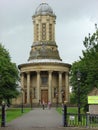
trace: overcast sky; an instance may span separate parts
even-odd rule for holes
[[[12,60],[12,62],[16,62],[17,65],[22,63],[26,63],[29,57],[29,53],[31,49],[31,45],[33,44],[33,29],[32,16],[35,12],[36,8],[43,2],[45,2],[49,4],[53,10],[57,17],[56,22],[55,31],[56,29],[56,39],[55,39],[58,46],[58,51],[59,49],[60,56],[65,63],[69,63],[71,64],[75,61],[79,60],[79,56],[83,55],[82,54],[82,50],[84,50],[83,41],[85,36],[88,36],[88,33],[91,33],[95,31],[95,23],[97,23],[98,25],[98,0],[0,0],[0,43],[2,43],[9,52],[11,56]]]

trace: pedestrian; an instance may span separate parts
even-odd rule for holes
[[[39,100],[39,106],[41,106],[41,100]]]
[[[43,111],[45,108],[45,104],[44,99],[42,103]]]
[[[49,100],[48,104],[48,108],[51,109],[51,102]]]

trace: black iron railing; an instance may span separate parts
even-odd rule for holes
[[[89,128],[98,127],[98,115],[92,114],[80,114],[80,120],[78,120],[78,114],[67,113],[67,126],[70,127],[84,127]]]

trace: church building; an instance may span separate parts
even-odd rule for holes
[[[59,54],[58,47],[55,40],[55,32],[56,16],[51,7],[46,3],[41,3],[36,9],[34,15],[32,16],[34,31],[34,41],[31,47],[30,54],[27,63],[20,64],[18,67],[19,67],[21,79],[21,89],[23,92],[23,103],[27,105],[32,105],[30,104],[37,105],[38,105],[40,101],[43,102],[48,103],[49,100],[52,104],[60,104],[64,102],[65,101],[69,101],[69,73],[71,65],[63,62]]]

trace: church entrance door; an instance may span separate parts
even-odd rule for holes
[[[42,102],[45,101],[43,102],[48,103],[48,90],[41,90],[41,100]]]

